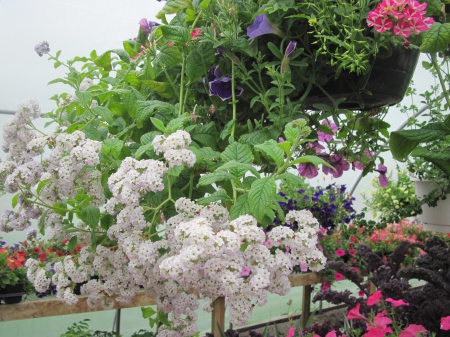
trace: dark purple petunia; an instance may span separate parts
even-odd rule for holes
[[[322,166],[322,170],[324,174],[326,174],[330,173],[334,178],[338,178],[342,176],[343,172],[349,170],[350,166],[348,162],[345,158],[335,154],[334,154],[329,157],[330,158],[325,158],[326,161],[333,166],[335,170],[332,169],[326,166]]]
[[[271,24],[266,14],[264,13],[255,17],[254,21],[251,25],[247,27],[247,34],[250,39],[252,39],[265,34],[275,34],[284,37],[284,35],[279,28]]]
[[[293,41],[290,41],[285,51],[285,58],[289,58],[292,55],[296,48],[297,42]]]
[[[318,175],[318,171],[316,166],[314,164],[310,163],[306,163],[304,164],[300,163],[298,166],[298,171],[300,175],[309,178],[307,179],[311,179],[317,176]]]
[[[210,84],[210,94],[213,95],[220,97],[223,101],[232,97],[232,85],[231,78],[229,77],[223,77],[219,79],[216,79],[208,84]],[[243,90],[242,88],[236,87],[235,88],[235,96],[239,96],[242,94]]]
[[[152,28],[156,26],[160,26],[158,25],[160,24],[152,21],[149,21],[145,18],[144,18],[139,21],[140,26],[146,35],[147,37],[151,32]]]
[[[207,84],[215,80],[220,78],[222,75],[219,66],[212,66],[208,71],[207,76],[205,79],[205,84]]]
[[[384,187],[383,188],[388,186],[388,178],[386,174],[387,171],[387,167],[380,163],[379,165],[378,163],[378,169],[374,171],[376,171],[380,173],[380,174],[378,178],[379,179],[380,187]]]

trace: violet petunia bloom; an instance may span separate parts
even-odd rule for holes
[[[316,166],[314,164],[310,163],[306,163],[304,164],[299,164],[298,167],[298,171],[300,175],[308,178],[309,179],[316,177],[318,175],[318,171]]]
[[[326,174],[330,173],[334,178],[338,178],[342,176],[343,172],[349,170],[350,166],[348,162],[345,158],[335,154],[332,155],[328,157],[330,158],[325,158],[326,161],[333,166],[335,170],[326,166],[322,166],[322,170],[324,174]]]
[[[281,37],[285,37],[282,31],[278,28],[276,26],[272,25],[267,16],[265,13],[264,13],[255,17],[254,21],[251,25],[247,27],[247,34],[250,39],[252,39],[262,35],[269,34],[275,34]]]
[[[284,57],[289,59],[294,52],[296,48],[297,42],[294,41],[290,41],[285,51],[285,53]]]
[[[316,154],[319,154],[323,152],[321,151],[325,149],[319,142],[315,141],[316,142],[310,142],[307,144],[307,148],[310,149],[314,149]]]
[[[159,23],[153,22],[154,21],[149,21],[145,18],[144,18],[139,21],[140,26],[144,32],[147,37],[151,32],[153,27],[158,26],[159,26]]]
[[[231,78],[229,77],[221,77],[223,78],[218,78],[213,81],[209,83],[210,87],[210,95],[214,95],[220,97],[223,101],[232,97],[232,85]],[[235,96],[239,96],[243,93],[243,89],[239,87],[235,87]]]
[[[208,84],[213,81],[220,78],[222,75],[219,66],[212,66],[208,71],[207,76],[204,81],[205,81],[205,84]]]
[[[336,124],[327,119],[321,122],[323,123],[320,124],[327,126],[332,132],[332,134],[328,134],[324,132],[320,131],[316,132],[318,133],[318,140],[324,142],[329,142],[334,136],[338,130],[338,128]]]
[[[387,170],[387,167],[380,163],[379,165],[378,163],[378,168],[376,171],[380,173],[379,177],[378,177],[380,185],[380,187],[384,187],[383,188],[388,186],[388,178],[386,174]]]

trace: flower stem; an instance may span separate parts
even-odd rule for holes
[[[450,99],[445,83],[443,76],[437,61],[437,55],[438,54],[434,53],[432,55],[431,53],[432,62],[435,69],[440,82],[441,87],[443,91],[443,93],[447,103],[447,105],[450,109]]]
[[[179,102],[179,106],[178,117],[182,116],[184,104],[183,100],[184,88],[184,77],[185,69],[186,59],[183,54],[182,66],[181,73],[181,78],[180,83],[181,81],[180,87]]]
[[[235,86],[235,72],[234,63],[232,60],[231,64],[232,76],[231,84],[232,88],[231,87],[232,95],[232,104],[233,120],[234,122],[232,126],[231,133],[231,138],[234,139],[235,128],[237,115],[236,108]]]

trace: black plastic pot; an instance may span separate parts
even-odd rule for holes
[[[22,302],[22,297],[25,293],[24,290],[24,286],[23,282],[15,285],[6,285],[5,289],[0,289],[0,299],[4,299],[2,300],[7,304],[16,304]]]
[[[403,98],[407,90],[414,73],[420,54],[419,50],[405,49],[396,49],[391,56],[384,58],[376,58],[373,64],[372,70],[368,75],[358,76],[354,73],[342,72],[339,78],[331,80],[322,87],[334,100],[345,98],[347,100],[339,105],[340,108],[352,110],[370,110],[385,106],[390,106],[399,103]],[[316,110],[312,105],[318,103],[332,105],[332,101],[317,87],[312,89],[305,101],[307,109]],[[359,105],[357,92],[351,87],[370,91],[371,95],[360,93],[361,98],[364,103],[364,108]]]

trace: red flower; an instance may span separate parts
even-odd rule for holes
[[[387,302],[391,303],[395,309],[398,306],[403,306],[401,305],[409,306],[409,303],[405,302],[404,301],[400,299],[401,300],[394,300],[391,298],[387,298],[386,301]]]
[[[44,262],[46,259],[46,252],[45,252],[39,255],[39,257],[40,261]]]
[[[198,28],[196,28],[190,33],[192,38],[196,38],[202,34],[202,30]]]
[[[345,255],[345,251],[339,248],[339,250],[338,248],[335,252],[337,256],[341,257]]]
[[[32,250],[36,253],[40,253],[41,251],[39,247],[36,247]]]

